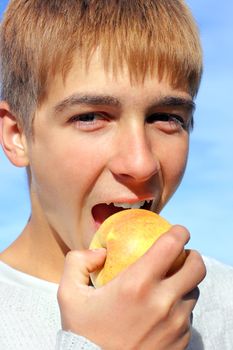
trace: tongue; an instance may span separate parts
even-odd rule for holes
[[[109,205],[105,204],[99,204],[95,206],[94,206],[92,210],[92,214],[96,224],[97,224],[97,226],[101,225],[105,219],[117,212],[124,210],[123,208],[116,207],[112,204]]]

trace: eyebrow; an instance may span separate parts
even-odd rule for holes
[[[101,105],[118,107],[122,105],[119,99],[115,97],[110,95],[106,95],[80,94],[74,94],[69,96],[57,104],[55,105],[54,109],[55,113],[60,113],[67,109],[78,105],[101,106]],[[160,107],[169,107],[175,106],[184,108],[191,112],[195,111],[195,104],[192,99],[174,96],[165,96],[157,99],[149,108]]]
[[[108,95],[95,95],[83,94],[85,95],[79,94],[74,94],[59,102],[54,108],[55,112],[63,112],[64,110],[73,106],[80,105],[88,105],[97,106],[104,105],[113,106],[117,107],[117,106],[121,105],[119,100],[116,98],[112,96]]]
[[[155,107],[178,107],[182,107],[186,109],[188,111],[193,113],[196,107],[195,102],[190,98],[186,98],[174,96],[165,96],[158,100],[155,105],[152,106]]]

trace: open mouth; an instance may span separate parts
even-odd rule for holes
[[[120,211],[128,209],[145,209],[150,210],[152,204],[152,200],[143,200],[145,201],[141,201],[133,203],[112,203],[106,204],[108,203],[102,203],[95,205],[92,209],[92,215],[96,224],[97,228],[102,224],[104,220],[105,220],[110,216]]]

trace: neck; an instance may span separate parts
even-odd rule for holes
[[[35,219],[32,215],[22,233],[5,251],[0,254],[0,260],[14,268],[30,275],[55,283],[59,283],[63,269],[65,256],[69,250],[60,239],[56,233],[40,217]]]

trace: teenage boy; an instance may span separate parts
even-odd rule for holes
[[[183,226],[174,226],[140,259],[106,286],[96,290],[89,283],[89,273],[103,265],[106,255],[105,249],[94,251],[88,250],[89,243],[99,225],[120,207],[142,207],[159,213],[180,184],[187,162],[189,135],[193,122],[194,98],[198,90],[202,69],[202,55],[196,26],[185,4],[180,0],[11,0],[5,14],[1,29],[2,121],[1,142],[6,155],[14,165],[27,168],[31,202],[31,215],[23,231],[15,242],[0,255],[0,287],[1,317],[0,344],[3,349],[97,349],[154,349],[158,350],[179,349],[230,349],[233,344],[232,335],[233,326],[232,269],[206,259],[209,275],[203,284],[201,297],[194,311],[198,296],[198,285],[205,277],[205,266],[198,252],[191,251],[181,269],[168,278],[166,273],[189,240],[189,232]],[[194,309],[193,328],[190,326]]]

